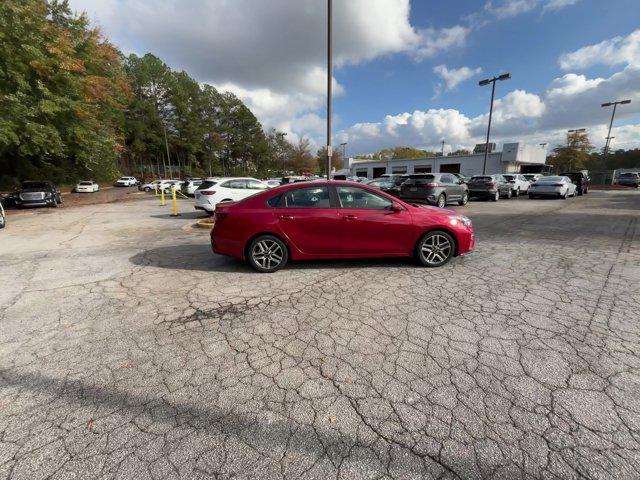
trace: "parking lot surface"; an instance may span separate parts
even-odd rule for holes
[[[583,197],[566,200],[475,202],[457,209],[473,219],[478,239],[476,253],[439,269],[423,269],[406,260],[302,262],[270,275],[260,275],[233,259],[212,255],[206,231],[190,228],[196,216],[187,200],[179,203],[186,215],[172,219],[156,199],[77,207],[14,217],[0,234],[0,478],[22,479],[59,478],[347,478],[590,478],[631,479],[640,478],[640,195],[632,191],[591,192]]]

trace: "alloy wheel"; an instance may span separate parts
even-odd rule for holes
[[[253,261],[260,267],[266,271],[270,271],[278,268],[282,264],[285,254],[281,245],[273,239],[264,239],[257,242],[253,247],[251,253]]]
[[[445,208],[446,204],[446,200],[444,194],[441,194],[438,198],[437,202],[437,206],[440,208]]]
[[[433,233],[435,234],[428,235],[420,245],[420,255],[422,263],[430,267],[435,267],[440,266],[447,262],[451,257],[453,253],[453,246],[452,241],[449,236],[443,233]]]

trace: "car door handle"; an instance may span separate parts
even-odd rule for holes
[[[277,218],[279,220],[290,220],[294,219],[294,217],[290,215],[278,215]]]
[[[343,215],[343,219],[346,220],[352,221],[357,219],[357,216],[353,215]]]

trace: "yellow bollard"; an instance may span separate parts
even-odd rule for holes
[[[158,196],[157,184],[154,183],[154,192],[155,196]]]
[[[161,202],[160,206],[165,206],[165,198],[164,189],[161,189]]]
[[[172,200],[173,212],[172,216],[180,216],[180,215],[177,211],[177,204],[176,189],[174,188],[172,188]]]

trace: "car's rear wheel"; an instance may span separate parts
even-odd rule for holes
[[[4,215],[0,213],[0,229],[4,228],[6,223]]]
[[[438,196],[437,203],[438,208],[445,208],[446,206],[446,198],[445,194],[441,194]]]
[[[496,192],[491,198],[492,201],[496,202],[500,199],[500,195],[499,191],[496,191]]]
[[[253,240],[250,244],[248,250],[248,260],[253,269],[261,273],[269,273],[274,272],[285,266],[288,261],[288,251],[284,242],[276,236],[270,235],[261,235]]]
[[[513,198],[512,197],[513,193],[511,189],[509,189],[507,193],[507,199]]]
[[[468,192],[464,192],[462,197],[460,201],[457,203],[461,206],[463,206],[467,204],[469,199],[469,195]]]
[[[514,196],[517,197],[519,197],[520,193],[520,189],[518,187],[514,192]]]
[[[144,191],[146,192],[150,192],[151,190],[151,188],[149,187],[144,187]]]
[[[422,265],[428,267],[439,267],[449,262],[454,255],[455,251],[455,243],[452,237],[449,233],[442,231],[433,231],[428,233],[419,241],[416,249],[417,257]]]

